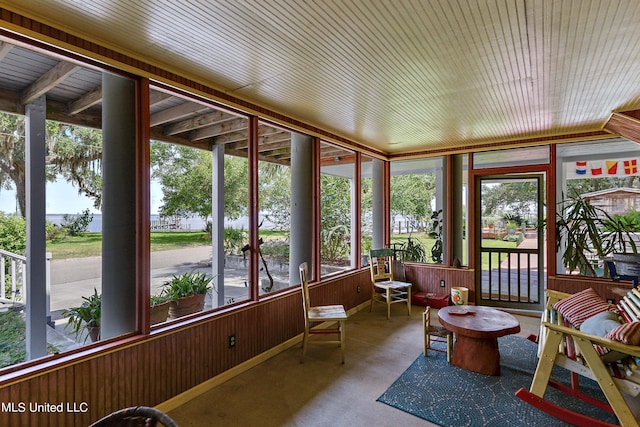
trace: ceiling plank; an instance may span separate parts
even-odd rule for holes
[[[44,74],[22,92],[20,99],[21,104],[25,105],[33,101],[53,88],[81,67],[77,65],[62,61]]]
[[[632,116],[637,114],[633,112],[617,113],[613,112],[604,127],[604,129],[617,134],[635,142],[640,144],[640,119]]]
[[[68,103],[68,112],[73,115],[78,113],[102,102],[102,86],[99,86],[84,94],[80,97]]]

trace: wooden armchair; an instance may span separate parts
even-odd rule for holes
[[[596,406],[614,413],[622,426],[639,426],[639,422],[632,410],[638,406],[638,394],[640,394],[640,371],[626,371],[621,375],[612,375],[616,370],[610,361],[597,352],[595,345],[616,352],[615,357],[619,360],[634,360],[640,356],[640,346],[631,345],[583,332],[566,324],[562,316],[553,307],[555,303],[572,295],[548,289],[546,309],[543,316],[539,338],[539,361],[529,390],[520,389],[515,393],[519,398],[553,416],[571,424],[595,426],[610,426],[611,424],[582,415],[544,400],[545,389],[550,385]],[[607,399],[608,403],[598,401],[580,392],[577,387],[578,376],[586,377],[596,381]],[[558,383],[550,378],[553,365],[561,366],[572,373],[572,388]]]

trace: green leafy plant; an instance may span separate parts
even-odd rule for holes
[[[81,234],[87,231],[89,225],[93,219],[93,215],[91,214],[89,209],[85,209],[81,214],[75,215],[64,214],[63,219],[62,227],[68,231],[71,236],[76,236]]]
[[[66,327],[70,327],[76,335],[80,334],[83,327],[100,327],[101,319],[101,294],[98,294],[96,288],[91,296],[82,296],[83,302],[80,306],[71,308],[64,310],[62,314],[68,321]]]
[[[152,295],[150,298],[150,306],[153,307],[171,301],[171,298],[167,295],[159,294],[161,295]]]
[[[403,257],[405,261],[426,262],[426,251],[424,246],[420,240],[416,238],[408,237],[406,243],[402,247]]]
[[[226,254],[239,254],[241,249],[244,245],[247,238],[247,234],[246,230],[242,229],[237,229],[230,227],[226,227],[224,230],[223,243],[224,241],[224,249]]]
[[[204,273],[194,271],[175,276],[174,276],[163,284],[163,288],[162,295],[170,299],[175,300],[187,296],[207,293],[212,286],[211,284],[213,277]]]
[[[578,270],[581,275],[590,276],[597,275],[588,255],[594,256],[600,259],[604,259],[610,256],[615,252],[628,252],[637,253],[636,245],[624,221],[611,216],[604,210],[591,204],[579,196],[575,195],[562,202],[556,214],[556,229],[557,233],[556,246],[557,251],[564,249],[562,259],[569,272]],[[545,221],[541,221],[543,227]]]

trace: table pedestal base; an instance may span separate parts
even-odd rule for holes
[[[482,374],[495,376],[500,375],[500,357],[497,338],[492,338],[480,339],[457,334],[453,352],[452,364],[461,368]]]

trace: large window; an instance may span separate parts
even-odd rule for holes
[[[290,286],[299,282],[296,274],[290,278],[290,268],[289,264],[291,241],[291,174],[292,170],[291,143],[292,132],[261,122],[259,126],[258,157],[258,175],[259,227],[258,232],[260,240],[259,257],[259,275],[258,282],[260,294],[267,294]]]
[[[157,323],[244,300],[249,296],[247,257],[241,251],[248,241],[248,162],[247,158],[248,138],[248,120],[244,117],[194,101],[174,93],[152,90],[150,160],[151,164],[150,208],[151,290],[152,323]],[[182,311],[181,306],[189,307]]]
[[[441,264],[444,260],[444,209],[442,191],[444,182],[443,169],[443,158],[434,158],[391,162],[391,243],[394,248],[401,251],[404,260],[410,261]]]
[[[557,208],[556,228],[560,234],[556,268],[558,274],[576,274],[588,276],[608,276],[606,261],[612,259],[617,252],[634,252],[640,249],[640,217],[637,210],[640,200],[640,185],[639,174],[640,151],[637,144],[622,138],[616,138],[603,141],[558,145],[557,150]]]
[[[330,275],[356,266],[352,262],[353,213],[355,209],[353,203],[355,188],[355,153],[325,142],[321,142],[320,149],[321,176],[320,187],[320,216],[321,220],[320,235],[320,252],[322,267],[322,275]]]
[[[60,58],[55,59],[17,46],[6,45],[3,63],[10,69],[25,58],[29,58],[29,72],[0,77],[0,88],[7,93],[28,93],[34,81],[54,68],[72,70],[59,78],[44,95],[25,100],[24,109],[0,113],[0,275],[3,282],[0,292],[0,341],[3,347],[0,358],[1,367],[86,345],[105,336],[111,337],[135,330],[135,322],[129,318],[99,315],[120,309],[113,299],[105,303],[103,282],[110,286],[120,271],[116,268],[102,269],[104,265],[121,265],[119,260],[130,248],[120,251],[114,249],[118,237],[106,243],[104,230],[136,212],[122,209],[135,194],[135,187],[129,183],[126,189],[119,181],[120,177],[128,177],[135,169],[130,160],[135,158],[135,83],[129,78],[82,67]],[[117,127],[101,114],[105,103],[120,112],[132,110],[121,117]],[[112,131],[109,135],[101,129],[110,127]],[[103,96],[96,101],[95,93]],[[122,270],[133,272],[125,265]],[[28,306],[27,298],[34,298]]]
[[[373,247],[373,180],[372,176],[374,159],[368,156],[363,155],[361,158],[361,218],[361,266],[366,266],[368,262],[367,256]]]

